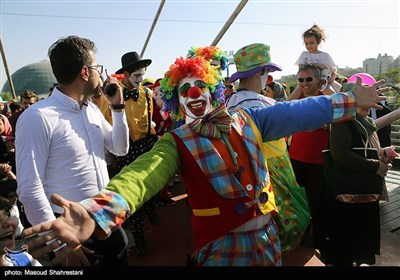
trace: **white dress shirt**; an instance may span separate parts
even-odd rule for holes
[[[118,156],[123,156],[127,154],[129,147],[129,132],[125,112],[112,112],[113,126],[109,124],[95,104],[87,100],[81,109],[77,102],[55,88],[52,95],[32,105],[19,117],[16,128],[16,159],[18,188],[17,193],[25,209],[28,220],[33,225],[55,219],[54,213],[63,213],[63,209],[49,202],[50,196],[55,193],[60,195],[69,200],[77,202],[95,195],[108,184],[109,179],[105,157],[104,148]]]

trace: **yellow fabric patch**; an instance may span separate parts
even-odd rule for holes
[[[218,207],[214,208],[204,209],[192,209],[194,215],[197,216],[215,216],[220,215],[220,211]]]
[[[278,213],[279,212],[275,201],[275,196],[272,190],[269,178],[266,187],[260,191],[261,192],[256,194],[257,198],[258,198],[260,193],[263,192],[267,192],[268,196],[268,200],[267,202],[263,204],[259,202],[257,203],[261,212],[265,214],[272,212]],[[265,164],[267,169],[267,163],[266,161],[268,153],[269,155],[270,150],[266,144],[267,143],[264,143],[262,139],[261,134],[254,122],[248,114],[244,112],[251,126],[256,137],[257,142],[259,145],[263,155],[265,159]],[[277,141],[272,141],[279,144],[279,140],[275,140]],[[276,147],[274,150],[277,151]],[[269,174],[266,175],[269,176]]]
[[[283,137],[280,139],[263,143],[263,145],[268,152],[269,153],[264,153],[264,147],[263,149],[263,153],[264,157],[268,160],[270,158],[282,157],[285,155],[286,151],[286,143]],[[260,139],[257,139],[258,143],[260,143],[259,140]]]

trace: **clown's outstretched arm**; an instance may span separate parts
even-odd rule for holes
[[[248,108],[244,110],[252,119],[261,133],[264,141],[275,140],[299,132],[313,130],[327,124],[334,122],[351,120],[355,117],[357,107],[364,108],[373,108],[382,109],[379,103],[387,98],[381,95],[389,90],[389,87],[376,89],[384,83],[383,79],[370,87],[361,86],[361,80],[359,78],[352,91],[344,93],[336,93],[330,96],[320,96],[310,97],[299,100],[295,100],[288,102],[277,102],[274,106],[270,106],[266,108]]]
[[[88,239],[93,234],[99,238],[106,238],[145,202],[159,192],[180,169],[180,158],[173,137],[168,133],[153,146],[152,150],[138,157],[134,162],[127,166],[111,180],[107,187],[94,197],[78,202],[67,201],[57,194],[52,197],[52,202],[64,209],[64,213],[54,221],[37,225],[23,231],[24,238],[30,237],[26,242],[32,255],[37,258],[61,247],[64,254],[58,254],[53,264],[62,263],[61,259],[77,246]],[[57,238],[60,242],[47,242]]]

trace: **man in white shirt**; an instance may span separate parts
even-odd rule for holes
[[[108,184],[109,178],[105,157],[104,148],[117,155],[123,156],[128,152],[129,144],[129,131],[125,114],[122,93],[116,79],[111,77],[106,81],[110,84],[114,84],[118,93],[111,97],[106,96],[107,101],[110,105],[114,122],[113,127],[106,121],[101,112],[95,104],[89,101],[92,96],[101,89],[101,82],[100,77],[103,71],[103,66],[96,63],[95,46],[92,41],[74,36],[70,36],[59,40],[50,47],[49,54],[53,72],[58,82],[51,95],[40,102],[33,105],[21,115],[17,124],[16,135],[18,196],[24,206],[29,222],[33,225],[53,220],[59,215],[63,213],[63,209],[51,203],[49,199],[52,194],[56,193],[67,197],[73,201],[78,201],[91,197],[96,194]],[[87,245],[98,254],[103,255],[104,264],[127,265],[127,256],[126,235],[122,230],[113,242],[113,238],[103,241],[93,240],[93,247]]]

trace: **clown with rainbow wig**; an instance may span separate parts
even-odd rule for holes
[[[191,47],[188,52],[187,57],[188,58],[198,57],[202,57],[208,61],[209,61],[211,65],[217,66],[219,68],[219,72],[227,69],[229,65],[229,59],[228,54],[224,51],[222,51],[219,47],[213,46],[207,46],[205,47]]]
[[[106,237],[145,202],[161,190],[176,173],[180,173],[188,192],[188,198],[192,213],[192,224],[195,244],[190,264],[202,266],[281,266],[281,249],[277,226],[273,218],[278,213],[264,157],[260,147],[263,142],[281,138],[299,131],[314,129],[328,123],[355,118],[356,107],[377,107],[376,103],[383,99],[377,95],[388,89],[375,89],[384,82],[378,82],[372,87],[363,87],[358,81],[351,92],[279,103],[265,108],[244,108],[230,116],[223,102],[222,83],[218,72],[208,61],[201,57],[190,58],[180,58],[170,67],[161,83],[169,112],[175,119],[182,119],[188,114],[194,121],[165,134],[149,152],[143,154],[112,179],[107,187],[94,197],[75,203],[57,197],[53,202],[65,208],[64,214],[55,221],[28,229],[25,234],[44,232],[34,241],[36,245],[56,237],[67,244],[63,250],[67,253],[93,233],[100,238]],[[53,248],[49,246],[39,249],[43,253],[49,252]]]
[[[184,121],[185,117],[193,119],[197,118],[195,115],[199,108],[193,108],[193,104],[187,104],[185,101],[182,107],[180,104],[180,96],[184,93],[189,97],[198,96],[203,100],[202,105],[206,105],[205,96],[210,99],[207,106],[217,107],[224,103],[224,96],[223,92],[225,88],[222,82],[220,82],[221,78],[216,66],[213,66],[201,56],[188,59],[178,58],[173,65],[171,65],[165,76],[160,82],[161,90],[164,93],[162,97],[165,105],[165,111],[168,111],[173,118],[180,124]],[[178,87],[178,83],[184,79],[187,81],[180,87]],[[196,85],[196,87],[190,87],[191,84]],[[196,78],[196,81],[192,80]]]

